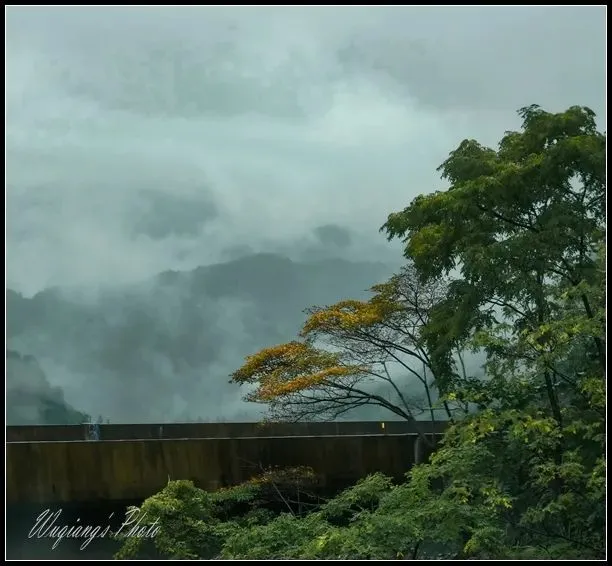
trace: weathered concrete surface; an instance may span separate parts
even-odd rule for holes
[[[425,432],[443,432],[448,424],[444,421],[411,423],[404,421],[381,422],[373,421],[365,422],[356,421],[350,422],[273,423],[183,423],[161,424],[99,424],[100,440],[117,440],[175,438],[193,439],[198,438],[226,438],[276,436],[314,436],[321,435],[340,436],[344,435],[397,434],[413,433],[419,429]],[[72,441],[88,439],[90,425],[42,425],[38,426],[7,426],[6,430],[8,442],[25,441]]]
[[[246,481],[268,466],[310,466],[321,475],[324,488],[345,487],[370,473],[379,471],[399,479],[414,463],[417,434],[406,435],[324,436],[150,440],[47,442],[13,442],[7,444],[7,503],[53,503],[83,501],[141,500],[160,490],[170,479],[190,479],[203,489],[214,489]]]

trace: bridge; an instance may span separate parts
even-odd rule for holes
[[[151,424],[126,425],[116,424],[51,426],[9,426],[6,430],[6,484],[8,504],[34,504],[142,500],[162,489],[170,479],[189,479],[203,489],[214,489],[240,483],[271,467],[310,466],[318,474],[324,487],[331,489],[346,487],[360,478],[377,471],[399,478],[426,454],[420,435],[439,436],[447,424],[443,422],[395,422],[233,423]]]

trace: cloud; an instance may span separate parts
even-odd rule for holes
[[[74,407],[118,420],[171,420],[196,416],[212,418],[260,409],[240,403],[241,393],[225,384],[226,376],[253,350],[291,337],[303,307],[331,292],[336,300],[349,295],[346,278],[356,286],[352,293],[371,285],[337,264],[337,258],[380,261],[393,266],[402,262],[400,243],[387,243],[377,230],[389,213],[405,207],[417,194],[442,188],[435,169],[465,136],[494,146],[504,131],[519,126],[516,109],[534,103],[556,112],[574,104],[591,106],[605,123],[605,7],[424,8],[420,7],[113,7],[11,7],[7,9],[6,71],[7,285],[29,296],[54,285],[71,286],[61,310],[49,294],[34,300],[51,305],[20,334],[29,306],[11,321],[14,346],[23,353],[34,353],[51,385],[61,387]],[[190,269],[240,257],[245,260],[214,268],[215,293],[171,283],[162,293],[152,282],[159,272]],[[271,256],[245,257],[260,252],[275,252],[307,263],[287,276],[287,261]]]
[[[349,231],[337,225],[331,224],[317,227],[314,232],[317,239],[324,245],[336,246],[340,248],[345,248],[350,245],[351,239],[351,235]]]
[[[572,104],[584,104],[603,112],[605,88],[605,7],[500,8],[330,7],[70,8],[14,7],[7,9],[7,264],[9,285],[29,294],[54,284],[94,284],[138,280],[168,268],[183,269],[220,260],[227,249],[245,246],[260,252],[273,243],[297,241],[321,224],[338,224],[360,231],[364,255],[382,238],[376,231],[389,212],[404,206],[416,195],[439,187],[435,168],[463,137],[475,137],[493,145],[505,130],[517,126],[516,108],[535,102],[556,111]]]

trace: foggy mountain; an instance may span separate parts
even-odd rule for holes
[[[492,146],[507,129],[520,126],[516,110],[534,102],[554,112],[575,104],[588,105],[605,121],[605,15],[601,7],[438,8],[426,7],[159,7],[50,7],[12,6],[6,12],[6,211],[7,349],[36,358],[25,363],[12,359],[7,377],[11,387],[30,371],[41,395],[19,405],[28,418],[42,418],[45,400],[115,422],[256,419],[261,408],[240,401],[244,392],[229,384],[227,375],[258,349],[294,338],[307,306],[366,296],[364,290],[395,272],[402,263],[401,242],[386,243],[378,231],[391,211],[399,211],[420,194],[444,188],[435,169],[466,135]]]
[[[51,386],[36,360],[30,356],[22,356],[17,352],[9,350],[6,357],[7,363],[6,388],[7,424],[11,425],[54,424],[78,424],[86,421],[88,416],[76,410],[67,404],[60,388]]]
[[[305,317],[303,311],[307,306],[328,304],[347,297],[365,298],[367,288],[391,275],[392,267],[382,263],[326,259],[294,261],[278,254],[255,254],[185,272],[169,271],[142,283],[116,287],[87,296],[58,288],[48,289],[29,299],[10,289],[7,294],[7,320],[9,348],[35,357],[51,384],[62,389],[68,402],[96,418],[100,415],[114,422],[155,422],[198,419],[209,420],[222,419],[235,420],[258,418],[261,407],[240,401],[245,391],[228,383],[228,374],[241,365],[243,358],[261,348],[293,339]],[[42,396],[49,387],[43,376],[31,385],[39,384]],[[22,378],[19,372],[9,372],[8,378],[11,383]]]

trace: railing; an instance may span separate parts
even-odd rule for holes
[[[444,432],[448,425],[447,421],[420,421],[416,422],[398,421],[377,422],[373,421],[346,421],[344,422],[310,422],[290,423],[284,422],[262,423],[166,423],[144,424],[103,424],[7,426],[6,431],[7,442],[79,441],[88,440],[130,440],[200,438],[234,438],[299,436],[341,436],[382,434],[386,435],[407,434],[422,432],[428,434]]]

